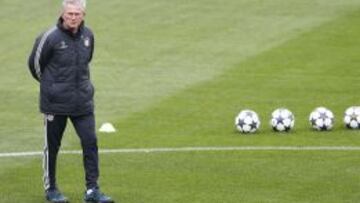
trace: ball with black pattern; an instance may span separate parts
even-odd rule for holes
[[[271,117],[270,124],[273,130],[279,132],[287,132],[291,130],[294,126],[295,122],[295,118],[292,112],[289,110],[285,108],[278,108],[272,112]]]
[[[347,108],[344,114],[344,118],[343,120],[346,127],[350,129],[360,129],[360,106],[352,106],[348,108]]]
[[[309,117],[309,119],[311,126],[315,129],[319,131],[325,131],[330,130],[333,128],[334,122],[334,114],[328,109],[324,107],[317,107],[316,109],[312,111]]]
[[[252,133],[256,132],[259,128],[261,123],[258,115],[256,112],[248,109],[244,110],[243,110],[236,116],[235,121],[235,125],[237,130],[242,133]]]

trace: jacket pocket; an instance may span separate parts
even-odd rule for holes
[[[52,83],[50,86],[48,93],[49,101],[53,103],[69,103],[74,102],[75,90],[75,85],[74,85],[70,83]]]

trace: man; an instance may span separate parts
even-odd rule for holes
[[[44,176],[45,197],[49,202],[58,203],[62,203],[69,202],[67,197],[62,194],[58,188],[56,182],[56,161],[62,137],[69,117],[81,141],[83,152],[83,162],[85,170],[86,188],[84,199],[85,202],[108,203],[114,202],[111,198],[101,193],[97,182],[99,177],[97,140],[95,132],[94,103],[93,105],[94,88],[90,80],[89,71],[89,64],[92,58],[94,47],[94,38],[90,29],[85,27],[84,23],[86,0],[63,0],[62,13],[55,26],[39,36],[36,41],[28,61],[29,68],[33,77],[40,83],[40,111],[44,114],[45,134],[45,141],[43,162]]]

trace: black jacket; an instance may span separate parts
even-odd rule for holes
[[[93,95],[94,97],[94,88],[90,80],[89,65],[92,58],[94,47],[94,38],[91,30],[84,26],[84,22],[80,25],[79,31],[75,34],[65,29],[62,24],[63,20],[60,18],[57,25],[40,35],[36,40],[31,54],[28,60],[28,65],[33,77],[40,82],[40,111],[44,113],[64,115],[81,115],[93,112],[94,108]]]

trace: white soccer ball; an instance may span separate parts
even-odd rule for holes
[[[334,116],[332,112],[328,109],[324,107],[319,107],[312,111],[309,117],[309,119],[311,126],[315,129],[321,131],[331,130],[334,124]]]
[[[360,106],[354,106],[347,108],[344,114],[344,122],[347,128],[352,129],[360,129]]]
[[[295,120],[294,116],[292,112],[285,108],[281,108],[274,110],[271,115],[270,125],[271,125],[274,131],[279,131],[279,132],[292,130],[291,129],[294,127],[295,121]]]
[[[242,132],[243,133],[253,133],[257,131],[257,130],[260,126],[260,120],[256,112],[246,109],[247,110],[243,110],[236,116],[235,121],[235,125],[238,131]]]

